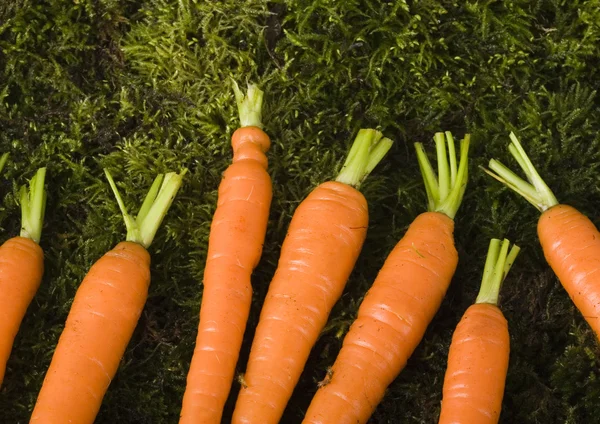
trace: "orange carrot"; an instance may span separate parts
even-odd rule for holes
[[[108,179],[123,215],[127,229],[127,240],[119,243],[92,266],[78,289],[46,375],[29,423],[58,424],[93,424],[107,389],[117,370],[119,363],[130,340],[146,301],[150,277],[150,256],[146,249],[150,245],[180,186],[185,169],[181,174],[171,173],[157,176],[135,219],[129,215],[110,173],[105,170]]]
[[[234,82],[241,124],[232,136],[233,162],[224,173],[220,186],[217,207],[212,221],[203,283],[204,287],[200,312],[200,319],[196,344],[187,379],[179,423],[220,423],[223,409],[231,387],[249,313],[252,299],[251,275],[261,257],[272,196],[272,188],[265,154],[270,146],[270,138],[261,128],[261,105],[263,93],[253,85],[248,87],[248,95],[245,99]]]
[[[271,283],[263,306],[253,342],[246,372],[234,412],[233,423],[257,423],[266,424],[279,422],[288,401],[303,369],[310,352],[326,322],[333,306],[339,298],[361,250],[366,234],[368,223],[368,211],[366,199],[358,190],[359,185],[385,155],[393,143],[376,130],[362,129],[359,133],[336,180],[323,183],[314,189],[302,202],[295,211],[282,247],[278,267]]]
[[[541,212],[537,228],[540,243],[546,259],[575,305],[600,339],[600,271],[600,234],[590,219],[571,206],[559,204],[553,193],[539,175],[514,133],[511,132],[509,150],[525,173],[529,183],[519,177],[499,162],[493,159],[489,163],[490,170],[484,170],[490,175],[521,195]]]
[[[2,384],[7,362],[11,352],[14,340],[27,310],[40,285],[44,270],[44,255],[39,243],[42,230],[46,201],[46,193],[44,189],[44,184],[46,169],[41,167],[31,181],[29,194],[25,185],[21,187],[20,198],[22,213],[22,226],[20,236],[10,238],[0,246],[0,387]],[[8,154],[4,154],[0,160],[0,170],[4,167]]]
[[[462,140],[460,163],[457,170],[454,143],[451,133],[435,134],[438,162],[439,181],[421,144],[416,144],[418,157],[428,196],[429,211],[421,214],[415,219],[404,236],[392,250],[359,308],[357,317],[351,326],[333,366],[317,391],[305,416],[304,423],[318,424],[355,424],[366,423],[383,397],[386,389],[399,374],[414,350],[418,345],[441,303],[457,267],[458,255],[454,245],[454,217],[460,205],[467,184],[469,134]],[[446,142],[448,146],[449,165],[446,151]]]
[[[508,251],[510,243],[506,238],[501,246],[500,239],[491,239],[480,291],[475,304],[469,307],[464,314],[453,335],[448,357],[448,363],[443,386],[443,395],[439,424],[494,424],[499,421],[506,377],[509,362],[510,342],[507,322],[501,311],[497,306],[499,290],[520,249],[515,245]]]

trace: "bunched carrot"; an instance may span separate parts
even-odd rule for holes
[[[123,215],[127,230],[126,241],[121,242],[99,259],[90,269],[77,291],[63,330],[55,350],[31,417],[30,423],[57,424],[93,424],[103,399],[136,326],[146,300],[150,281],[150,255],[146,249],[151,243],[181,184],[185,169],[181,174],[171,173],[157,176],[135,219],[129,215],[110,173],[105,170],[108,179]]]
[[[223,409],[231,387],[249,313],[252,299],[251,274],[258,263],[262,253],[272,195],[271,179],[267,171],[267,159],[265,155],[270,146],[269,136],[262,130],[261,112],[263,92],[253,85],[249,86],[246,98],[234,82],[241,124],[232,136],[233,162],[224,173],[219,189],[217,207],[212,221],[203,283],[204,287],[200,312],[200,319],[195,348],[187,378],[180,420],[181,424],[220,423]]]
[[[448,357],[448,363],[443,386],[443,396],[439,424],[494,424],[499,421],[506,377],[509,363],[510,343],[507,320],[497,306],[500,287],[521,248],[514,244],[509,254],[510,242],[506,239],[502,242],[497,239],[491,239],[482,280],[481,288],[475,304],[466,310],[453,335]]]
[[[420,143],[415,143],[428,197],[428,211],[421,214],[413,221],[405,235],[392,250],[359,308],[357,317],[351,326],[333,366],[315,394],[303,421],[307,424],[365,424],[383,397],[386,389],[399,374],[420,341],[441,303],[457,267],[458,255],[454,245],[454,217],[461,203],[466,186],[468,174],[468,151],[471,137],[467,134],[461,143],[460,162],[458,169],[452,135],[448,132],[435,134],[438,163],[438,179]]]
[[[44,187],[46,168],[40,168],[30,182],[29,193],[25,185],[21,186],[20,199],[22,214],[22,220],[20,236],[10,238],[0,246],[0,387],[2,384],[7,362],[12,350],[13,343],[26,312],[40,285],[44,270],[44,255],[39,243],[41,236],[46,204],[46,193]],[[0,160],[0,172],[5,165],[8,154],[4,154]]]
[[[489,170],[484,170],[490,175],[521,195],[541,212],[537,228],[540,243],[546,259],[575,305],[594,331],[600,340],[600,279],[600,234],[589,218],[571,206],[559,204],[554,194],[539,175],[514,133],[511,132],[509,150],[526,175],[528,183],[495,159],[489,161]]]
[[[363,245],[368,225],[368,211],[366,199],[358,190],[359,185],[385,155],[393,143],[376,130],[364,129],[359,132],[342,169],[336,180],[323,183],[314,189],[301,203],[295,211],[282,247],[277,269],[269,288],[261,313],[242,386],[233,415],[233,423],[255,423],[266,424],[279,422],[287,403],[300,376],[310,352],[326,322],[333,306],[341,295]]]

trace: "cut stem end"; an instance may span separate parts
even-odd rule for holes
[[[480,290],[475,303],[487,303],[497,305],[500,291],[502,284],[506,277],[520,250],[517,245],[513,245],[509,253],[510,241],[505,238],[502,242],[498,239],[491,239],[485,264]]]

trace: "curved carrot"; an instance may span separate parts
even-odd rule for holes
[[[505,381],[509,363],[510,341],[507,321],[497,306],[498,294],[501,286],[520,249],[514,245],[509,254],[509,241],[505,239],[501,247],[499,239],[491,239],[479,295],[474,305],[470,306],[464,314],[453,335],[448,357],[448,363],[443,386],[443,395],[439,424],[494,424],[498,422],[501,410]]]
[[[600,341],[600,278],[600,233],[591,221],[584,215],[573,207],[559,203],[551,190],[540,177],[514,133],[511,132],[509,150],[525,173],[529,183],[519,177],[499,162],[493,159],[488,163],[491,170],[483,169],[490,175],[521,195],[541,212],[537,227],[539,239],[546,259],[575,305],[594,331]]]
[[[20,236],[10,238],[0,246],[0,387],[2,384],[7,362],[11,352],[14,340],[27,310],[40,285],[44,270],[44,254],[39,244],[45,211],[46,195],[44,184],[46,169],[40,168],[30,182],[30,189],[28,193],[25,185],[21,187],[20,200],[22,211],[22,227]],[[0,171],[7,160],[7,153],[0,160]]]
[[[233,162],[226,170],[219,188],[217,207],[212,221],[203,283],[204,287],[200,312],[200,319],[195,348],[187,378],[180,419],[179,423],[220,423],[223,409],[231,387],[249,313],[252,299],[251,274],[258,263],[262,253],[272,196],[271,180],[267,170],[267,159],[265,155],[270,146],[270,138],[261,128],[260,113],[263,92],[254,86],[249,86],[248,95],[245,99],[234,84],[242,126],[232,135]]]
[[[421,214],[415,219],[404,236],[390,253],[359,308],[357,317],[350,328],[334,364],[312,400],[303,422],[315,424],[355,424],[366,423],[383,397],[386,389],[399,374],[410,356],[419,343],[441,303],[457,267],[458,255],[454,245],[454,217],[462,200],[467,182],[469,135],[462,141],[460,164],[457,169],[453,138],[450,133],[437,133],[435,137],[438,155],[439,183],[421,144],[416,144],[418,156],[429,200],[429,211]],[[446,156],[446,143],[448,144],[450,164]]]
[[[233,415],[233,423],[257,423],[266,424],[279,422],[287,403],[298,380],[311,350],[327,320],[332,307],[340,297],[364,242],[368,224],[368,213],[367,202],[357,188],[361,182],[384,156],[391,146],[391,141],[382,137],[380,132],[373,130],[360,130],[342,170],[335,181],[325,182],[314,189],[302,202],[295,211],[282,247],[277,269],[269,288],[261,313],[242,386]]]
[[[146,249],[150,245],[180,186],[185,169],[181,174],[171,173],[157,176],[135,219],[128,214],[115,184],[109,172],[104,170],[123,214],[127,229],[127,241],[121,242],[99,259],[90,269],[77,291],[63,330],[55,350],[29,423],[58,424],[93,424],[103,399],[135,328],[145,303],[150,279],[150,256]]]

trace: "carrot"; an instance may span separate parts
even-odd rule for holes
[[[336,180],[323,183],[317,187],[303,200],[294,213],[282,247],[278,266],[266,296],[252,345],[247,367],[233,416],[233,423],[255,423],[266,424],[279,422],[288,401],[305,365],[310,352],[326,322],[333,306],[340,297],[364,242],[368,224],[368,209],[366,200],[358,189],[360,184],[390,149],[392,142],[376,130],[362,129],[358,133],[344,165]]]
[[[204,287],[200,312],[200,319],[195,348],[187,378],[180,419],[179,423],[220,423],[223,409],[231,387],[249,313],[252,299],[251,274],[261,258],[272,197],[272,188],[265,154],[270,146],[270,138],[261,128],[261,105],[263,92],[253,85],[249,86],[246,98],[234,83],[241,124],[232,136],[233,162],[224,173],[219,189],[217,207],[212,221],[203,283]]]
[[[520,249],[514,244],[509,254],[510,242],[506,239],[502,242],[498,239],[491,239],[479,294],[475,303],[466,310],[453,335],[448,357],[448,363],[443,386],[443,395],[439,424],[493,424],[498,422],[501,410],[505,381],[509,363],[510,344],[507,320],[497,306],[500,288]]]
[[[592,328],[599,340],[600,338],[600,304],[598,300],[600,293],[600,244],[600,234],[590,219],[573,207],[559,203],[553,193],[540,176],[515,135],[511,132],[509,150],[525,173],[529,182],[522,179],[501,163],[493,158],[489,163],[489,169],[483,170],[522,196],[541,212],[537,228],[540,243],[547,262],[551,267],[575,305]]]
[[[33,410],[30,423],[57,424],[92,424],[99,410],[104,396],[117,370],[119,363],[138,321],[146,300],[150,278],[150,255],[146,249],[150,245],[180,186],[186,169],[181,174],[171,173],[157,176],[135,219],[129,215],[110,173],[105,169],[106,176],[114,193],[124,218],[127,229],[127,237],[93,264],[77,291]]]
[[[9,239],[0,246],[0,387],[2,384],[8,359],[11,353],[15,337],[27,310],[40,285],[44,270],[44,255],[42,249],[39,245],[45,212],[46,198],[44,184],[46,169],[40,168],[30,182],[29,192],[24,184],[20,189],[20,200],[22,212],[22,223],[20,235]],[[5,165],[8,155],[4,154],[0,160],[0,172]]]
[[[468,178],[468,151],[471,137],[467,134],[461,143],[460,163],[457,169],[453,136],[447,132],[435,134],[439,179],[435,174],[422,145],[416,142],[417,154],[428,197],[428,211],[421,214],[412,222],[404,236],[392,250],[359,308],[357,317],[350,328],[335,362],[317,391],[306,413],[303,423],[320,424],[349,424],[366,423],[384,396],[386,389],[399,374],[424,335],[427,327],[439,308],[456,269],[458,261],[458,254],[454,245],[454,217],[462,201]],[[446,151],[446,143],[448,147],[449,164]]]

